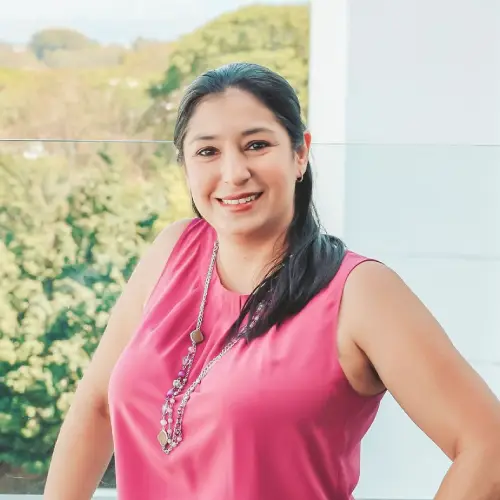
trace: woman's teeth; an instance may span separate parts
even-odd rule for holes
[[[223,204],[230,205],[242,204],[250,202],[255,200],[259,196],[256,194],[244,198],[238,199],[223,199],[221,200]]]

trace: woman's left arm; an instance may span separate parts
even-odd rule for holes
[[[355,268],[346,284],[342,304],[342,320],[348,334],[369,359],[386,388],[409,416],[443,451],[453,462],[434,500],[500,500],[500,402],[482,379],[459,354],[439,324],[416,296],[393,271],[375,262],[368,262]]]

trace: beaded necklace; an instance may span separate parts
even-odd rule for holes
[[[183,440],[182,424],[185,409],[193,392],[216,363],[228,352],[232,349],[245,334],[247,330],[253,327],[257,321],[262,308],[261,303],[257,308],[255,315],[246,327],[241,330],[232,340],[223,347],[219,354],[209,361],[197,377],[186,390],[182,396],[181,401],[176,411],[174,411],[174,406],[186,384],[196,355],[197,347],[204,339],[201,329],[206,301],[219,247],[217,240],[214,245],[211,259],[204,285],[204,289],[195,330],[190,333],[191,345],[186,356],[182,360],[182,366],[173,382],[172,387],[166,394],[165,401],[162,407],[160,424],[161,428],[157,438],[163,450],[168,456]]]

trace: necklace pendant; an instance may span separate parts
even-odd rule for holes
[[[161,446],[163,447],[167,444],[168,438],[166,431],[163,428],[158,435],[157,438]]]
[[[197,330],[192,331],[190,335],[191,340],[195,343],[198,344],[199,344],[204,341],[204,337],[202,333],[199,329],[195,329]]]

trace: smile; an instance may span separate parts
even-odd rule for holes
[[[234,199],[219,199],[220,202],[225,205],[237,205],[249,203],[259,198],[262,193],[257,193],[245,197]]]

